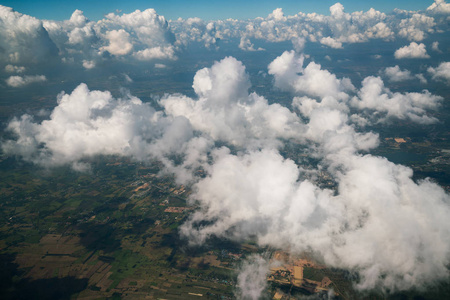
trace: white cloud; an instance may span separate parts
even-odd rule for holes
[[[346,96],[345,92],[354,90],[354,87],[348,78],[337,79],[335,75],[327,71],[321,69],[321,65],[311,62],[304,68],[302,68],[304,57],[298,55],[293,51],[286,51],[269,64],[269,73],[275,77],[275,86],[283,90],[291,91],[297,94],[303,94],[315,97],[319,97],[332,96],[341,98]]]
[[[173,48],[174,47],[169,46],[167,47],[160,47],[148,48],[134,53],[134,56],[139,60],[145,60],[162,59],[166,59],[175,60],[178,58],[175,56],[175,52]]]
[[[26,69],[25,67],[21,66],[17,66],[8,64],[8,65],[5,66],[5,71],[9,73],[23,73]]]
[[[436,24],[434,18],[417,13],[414,13],[411,18],[401,20],[399,24],[399,36],[407,39],[413,41],[422,41],[426,37],[426,33],[434,33],[434,28]]]
[[[167,114],[174,116],[182,116],[187,118],[195,129],[208,134],[213,139],[227,142],[240,147],[255,147],[263,145],[277,145],[277,137],[284,138],[300,138],[302,130],[301,124],[297,116],[286,108],[278,104],[269,105],[266,99],[255,94],[248,94],[250,83],[243,64],[230,56],[216,63],[210,68],[205,68],[198,71],[195,76],[193,86],[195,92],[198,96],[198,101],[184,96],[171,95],[163,98],[160,102]]]
[[[11,8],[0,5],[0,50],[0,62],[14,64],[37,63],[44,59],[48,61],[57,56],[57,49],[54,43],[49,37],[47,32],[44,28],[41,21],[33,17],[16,12]]]
[[[83,11],[76,9],[72,14],[69,20],[69,22],[73,24],[76,27],[81,27],[85,26],[88,21],[88,19],[84,16]]]
[[[17,135],[18,140],[8,142],[2,145],[5,152],[22,155],[26,160],[49,166],[79,162],[81,158],[101,154],[108,154],[131,155],[137,157],[145,157],[149,155],[146,141],[156,134],[158,126],[163,126],[159,123],[160,117],[155,111],[136,98],[130,96],[122,101],[115,100],[109,92],[90,91],[85,84],[81,84],[70,94],[59,94],[58,99],[58,105],[53,110],[49,119],[35,124],[30,116],[25,115],[20,119],[15,119],[8,125],[8,129]]]
[[[274,19],[276,21],[285,21],[286,19],[285,15],[284,17],[284,11],[283,13],[282,8],[276,8],[272,13],[268,15],[268,19]]]
[[[439,48],[439,43],[440,42],[436,41],[432,43],[432,50],[437,52],[442,53],[442,52]]]
[[[450,62],[442,62],[437,68],[429,67],[427,71],[431,74],[433,79],[437,80],[441,79],[443,80],[447,80],[447,82],[450,82]]]
[[[154,58],[165,59],[175,59],[173,44],[175,40],[174,36],[170,30],[164,17],[158,15],[154,9],[149,9],[144,11],[137,10],[129,14],[118,15],[114,13],[107,14],[104,19],[94,22],[90,21],[84,16],[82,11],[76,10],[72,15],[70,19],[62,22],[48,21],[44,22],[45,28],[49,31],[52,38],[57,44],[60,49],[60,54],[65,61],[71,61],[75,62],[80,61],[99,61],[109,59],[119,59],[123,61],[132,57],[142,60],[149,60]],[[111,56],[104,55],[105,51],[113,55]]]
[[[95,61],[91,60],[83,60],[82,64],[85,69],[93,69],[96,65]]]
[[[332,48],[339,49],[343,48],[342,45],[342,43],[337,41],[334,39],[330,37],[325,37],[320,40],[321,45],[322,44],[328,46]]]
[[[366,109],[387,114],[385,115],[379,115],[380,119],[379,122],[387,121],[391,118],[406,119],[419,123],[428,124],[436,122],[435,118],[426,115],[427,109],[437,109],[442,101],[442,97],[433,95],[427,91],[420,93],[394,93],[385,87],[382,78],[370,76],[363,80],[361,89],[358,93],[358,97],[354,97],[351,102],[352,105],[362,110]]]
[[[444,0],[435,0],[435,2],[427,8],[427,11],[434,13],[441,14],[450,14],[450,4],[446,3],[446,1]]]
[[[130,43],[129,38],[130,37],[129,33],[124,30],[125,29],[121,29],[119,30],[114,30],[106,32],[106,37],[109,42],[109,45],[100,48],[101,51],[107,51],[112,54],[115,55],[125,55],[131,52],[134,46]]]
[[[339,49],[345,47],[345,43],[361,43],[373,39],[381,39],[391,41],[398,37],[418,42],[424,40],[429,34],[444,30],[447,22],[442,14],[449,5],[443,1],[436,1],[427,11],[417,12],[404,12],[397,10],[394,14],[388,15],[374,9],[363,12],[346,13],[343,6],[338,3],[330,7],[330,16],[315,13],[307,14],[301,12],[287,17],[280,8],[274,10],[268,17],[249,20],[221,20],[206,22],[198,18],[180,19],[168,22],[153,9],[137,10],[128,14],[110,13],[97,22],[89,21],[80,10],[75,10],[69,20],[61,21],[43,21],[14,12],[10,8],[2,6],[0,17],[4,19],[0,47],[7,50],[0,53],[0,59],[9,64],[22,64],[30,61],[43,62],[49,57],[58,55],[58,46],[61,59],[79,64],[84,60],[100,61],[103,52],[107,51],[117,57],[108,59],[125,59],[121,56],[130,55],[141,60],[148,60],[157,57],[164,59],[174,59],[175,55],[167,52],[168,49],[178,52],[191,43],[200,42],[207,48],[218,47],[217,41],[237,38],[240,40],[239,47],[247,51],[264,50],[253,45],[256,39],[272,42],[292,41],[297,52],[301,52],[305,41],[318,42],[329,47]],[[416,57],[428,57],[424,54]]]
[[[10,76],[6,81],[7,84],[12,87],[21,87],[25,85],[27,85],[31,83],[40,82],[46,81],[48,79],[43,75],[26,75],[24,76]]]
[[[147,46],[144,48],[151,48],[159,46],[167,46],[173,42],[173,34],[171,33],[167,22],[163,16],[158,15],[154,9],[147,9],[143,11],[137,10],[129,14],[124,14],[120,16],[113,13],[107,14],[104,19],[100,21],[100,25],[110,28],[119,26],[126,31],[136,37],[140,44]]]
[[[387,24],[383,22],[380,22],[375,25],[369,28],[365,33],[365,35],[369,38],[371,38],[389,40],[393,39],[395,34],[394,33]]]
[[[416,183],[411,179],[412,173],[408,168],[393,164],[384,159],[367,155],[363,156],[350,154],[329,156],[340,170],[337,176],[339,187],[336,195],[330,190],[322,190],[306,179],[293,161],[283,159],[278,153],[271,151],[261,151],[238,156],[224,153],[218,154],[208,176],[196,184],[194,197],[203,209],[193,213],[189,221],[182,226],[181,232],[200,243],[212,235],[241,239],[256,236],[259,244],[288,249],[292,252],[297,253],[308,249],[320,254],[326,264],[337,267],[358,270],[361,276],[359,287],[365,290],[380,286],[393,290],[408,288],[431,282],[437,278],[446,278],[448,271],[446,266],[450,249],[448,241],[450,222],[446,216],[450,211],[447,203],[450,199],[440,187],[428,181]],[[208,220],[211,225],[195,226],[198,221]]]
[[[400,48],[395,51],[394,55],[396,59],[415,58],[429,58],[431,57],[427,54],[426,47],[423,43],[418,44],[414,42],[411,42],[410,45],[406,46]]]
[[[239,46],[238,47],[243,50],[246,51],[263,51],[264,49],[260,47],[257,49],[255,49],[253,44],[251,42],[248,37],[244,36],[242,36],[240,40]]]
[[[389,67],[384,70],[384,75],[388,77],[391,82],[399,82],[413,79],[413,76],[412,76],[410,71],[406,70],[401,70],[399,66],[397,65],[393,67]]]

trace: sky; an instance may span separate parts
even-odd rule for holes
[[[311,1],[307,0],[248,0],[244,1],[236,0],[223,1],[219,0],[195,0],[191,1],[177,0],[158,0],[154,1],[134,0],[124,1],[120,0],[98,0],[94,1],[86,0],[71,1],[63,0],[47,0],[43,1],[25,0],[1,0],[0,4],[12,7],[17,11],[34,16],[40,19],[61,20],[68,19],[75,9],[81,9],[90,20],[98,20],[108,13],[118,11],[129,13],[137,9],[144,10],[148,8],[154,8],[161,15],[165,16],[169,20],[180,18],[198,17],[205,20],[211,20],[232,18],[237,19],[246,19],[266,16],[276,8],[282,7],[286,14],[291,15],[299,12],[329,14],[329,7],[338,1],[332,0]],[[339,2],[345,6],[347,12],[360,11],[366,11],[372,7],[380,11],[387,13],[398,7],[407,10],[425,10],[433,1],[415,0],[400,0],[396,1],[384,0],[370,1],[344,0]]]

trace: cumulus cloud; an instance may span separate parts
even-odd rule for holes
[[[25,67],[21,66],[17,66],[8,64],[8,65],[5,66],[5,71],[9,73],[23,73],[26,69]]]
[[[199,18],[189,18],[185,20],[181,18],[177,20],[170,22],[170,27],[176,36],[176,40],[175,44],[178,45],[188,46],[189,43],[194,42],[198,42],[202,43],[206,48],[210,48],[217,45],[217,38],[224,37],[217,33],[216,28],[216,22],[205,22]],[[216,21],[221,22],[223,21]]]
[[[334,96],[341,97],[345,97],[345,91],[351,91],[355,89],[348,78],[337,79],[337,77],[326,70],[321,69],[321,65],[313,62],[310,62],[304,69],[303,67],[304,57],[295,53],[294,51],[285,51],[281,56],[277,57],[274,61],[269,64],[269,74],[273,75],[275,79],[275,86],[281,89],[316,97]]]
[[[413,79],[413,76],[412,76],[410,71],[406,70],[401,70],[399,66],[397,65],[393,67],[389,67],[384,70],[384,75],[388,77],[391,82],[398,82]]]
[[[439,43],[440,42],[436,41],[432,43],[432,50],[437,52],[442,53],[442,52],[439,48]]]
[[[82,64],[85,69],[93,69],[96,65],[95,61],[91,60],[83,60]]]
[[[386,114],[385,116],[381,117],[379,121],[385,121],[391,118],[405,119],[409,119],[415,122],[426,124],[433,123],[437,121],[435,118],[427,116],[426,113],[428,109],[435,109],[439,107],[442,97],[434,95],[427,91],[426,90],[421,93],[407,93],[403,94],[399,93],[394,93],[385,87],[382,78],[370,76],[363,80],[361,89],[358,93],[358,97],[354,97],[352,100],[352,105],[360,109],[368,109],[368,110]]]
[[[276,8],[272,13],[268,15],[269,20],[270,19],[273,19],[277,21],[285,21],[286,19],[285,15],[284,17],[284,13],[282,9],[283,8]]]
[[[137,10],[129,14],[123,14],[121,15],[113,13],[108,14],[102,19],[96,22],[90,21],[84,16],[82,11],[75,10],[70,19],[61,22],[53,21],[45,21],[44,25],[47,30],[60,49],[60,53],[66,60],[79,61],[98,61],[108,59],[125,59],[136,58],[140,60],[163,59],[175,59],[174,53],[175,51],[173,45],[175,38],[168,26],[167,22],[163,16],[159,16],[154,9],[148,9],[143,11]],[[112,56],[105,55],[105,52],[111,54]]]
[[[427,33],[433,33],[435,25],[436,25],[434,17],[431,17],[417,13],[415,13],[409,18],[401,20],[399,24],[400,29],[399,32],[399,36],[406,38],[412,41],[421,41],[425,38]]]
[[[294,252],[310,250],[320,254],[327,265],[359,271],[361,275],[360,288],[367,289],[382,286],[392,289],[402,289],[420,285],[448,275],[446,266],[448,262],[449,244],[448,219],[444,217],[449,211],[449,196],[438,186],[428,181],[416,183],[411,179],[412,173],[408,168],[393,164],[384,159],[368,155],[364,156],[330,153],[328,157],[341,171],[334,173],[338,180],[338,194],[334,195],[333,191],[319,188],[304,177],[293,161],[284,159],[281,155],[273,151],[261,151],[239,156],[228,154],[218,154],[208,176],[196,184],[194,197],[201,206],[182,227],[182,233],[200,243],[212,235],[223,236],[239,240],[255,236],[259,244],[288,249]],[[199,227],[194,224],[205,220],[211,224]],[[430,195],[433,199],[432,204],[426,200]],[[429,235],[435,231],[436,241]]]
[[[14,64],[37,63],[45,59],[49,60],[57,56],[58,49],[50,38],[41,21],[33,17],[16,12],[11,8],[0,5],[0,50],[0,62]]]
[[[436,122],[436,119],[427,115],[427,111],[436,109],[442,101],[441,97],[433,95],[427,91],[420,93],[394,93],[385,87],[381,78],[370,76],[363,80],[361,89],[357,91],[348,78],[339,79],[333,74],[326,70],[322,70],[320,65],[310,62],[306,68],[302,68],[304,57],[292,51],[286,51],[269,64],[269,74],[274,75],[275,86],[283,90],[289,91],[296,96],[293,101],[293,107],[297,108],[305,118],[311,118],[311,113],[320,108],[328,108],[342,112],[346,114],[350,111],[350,107],[357,108],[359,114],[351,117],[360,125],[368,122],[366,117],[375,122],[386,122],[394,118],[401,119],[408,119],[414,122],[427,124]],[[397,66],[385,68],[383,73],[392,81],[399,81],[413,79],[412,74],[406,70],[402,70]],[[422,82],[427,80],[422,76],[415,76]],[[355,93],[359,95],[350,101],[351,95]]]
[[[274,144],[278,137],[285,138],[299,138],[302,130],[299,118],[286,108],[278,104],[269,105],[266,99],[253,93],[249,95],[248,90],[250,86],[249,78],[242,63],[231,57],[228,57],[216,63],[210,68],[205,68],[198,71],[195,76],[193,86],[195,92],[198,96],[198,101],[184,96],[171,95],[163,98],[160,102],[167,114],[174,116],[182,116],[187,118],[195,129],[207,133],[215,140],[225,141],[231,144],[250,147],[255,144],[265,143]]]
[[[433,79],[438,80],[445,80],[448,82],[450,82],[450,62],[442,62],[437,68],[429,67],[427,71],[431,74]]]
[[[17,136],[17,140],[5,142],[2,146],[4,153],[20,155],[26,160],[46,166],[65,164],[77,164],[82,158],[102,154],[130,155],[139,158],[148,156],[147,141],[161,133],[159,127],[163,125],[159,114],[135,97],[130,96],[120,100],[114,99],[109,92],[90,91],[85,84],[81,84],[70,94],[61,93],[58,97],[58,104],[53,110],[49,119],[36,124],[30,115],[25,115],[10,122],[7,129]]]
[[[396,59],[415,58],[422,58],[422,59],[426,58],[430,58],[430,57],[427,53],[425,44],[422,43],[418,44],[414,42],[411,42],[410,45],[406,46],[400,48],[395,51],[394,55]]]
[[[446,3],[446,1],[444,0],[435,0],[435,2],[428,7],[427,10],[427,11],[438,14],[450,14],[450,4]]]
[[[375,38],[390,41],[400,37],[416,42],[423,41],[429,34],[441,31],[447,24],[445,17],[448,5],[443,1],[437,1],[424,11],[406,13],[399,10],[390,15],[372,9],[350,13],[345,12],[343,5],[337,3],[330,7],[330,16],[313,13],[308,14],[300,12],[287,17],[279,7],[265,18],[260,17],[250,20],[220,20],[207,22],[198,18],[192,18],[167,21],[153,9],[137,10],[129,14],[109,13],[102,19],[96,22],[88,20],[80,10],[75,10],[69,20],[61,21],[41,20],[15,12],[10,8],[2,6],[0,16],[4,20],[0,33],[3,33],[0,46],[3,50],[0,59],[8,64],[23,64],[31,62],[44,62],[50,57],[57,57],[80,64],[84,60],[94,61],[112,59],[136,58],[140,60],[163,59],[175,59],[177,53],[192,43],[200,43],[207,48],[218,48],[220,39],[239,40],[238,47],[246,51],[264,50],[253,45],[257,39],[272,42],[292,41],[295,51],[301,52],[305,41],[321,44],[336,49],[344,48],[346,43],[363,43]],[[103,55],[106,51],[112,54],[113,58]],[[427,57],[424,53],[412,57]]]
[[[27,75],[23,76],[11,76],[7,79],[6,80],[7,85],[8,85],[12,87],[21,87],[32,83],[45,81],[48,79],[43,75]]]
[[[263,51],[264,49],[260,47],[257,49],[255,49],[253,44],[251,42],[248,37],[244,36],[242,36],[239,44],[239,48],[245,51]]]
[[[141,60],[164,59],[176,60],[175,52],[172,46],[167,46],[169,47],[160,47],[148,48],[137,52],[133,55],[138,59]]]
[[[322,44],[331,47],[331,48],[340,49],[342,48],[342,43],[337,41],[334,39],[330,37],[325,37],[320,40],[321,45]]]
[[[101,47],[100,50],[103,51],[107,51],[112,54],[115,55],[125,55],[131,52],[133,47],[133,46],[129,41],[130,34],[125,31],[126,30],[121,29],[119,30],[115,30],[109,31],[106,33],[106,37],[109,42],[109,46]]]

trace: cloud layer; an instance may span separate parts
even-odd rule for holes
[[[383,13],[374,9],[363,12],[346,13],[342,4],[338,3],[331,6],[329,15],[298,13],[287,17],[279,7],[266,17],[260,17],[249,20],[229,20],[206,21],[196,18],[181,19],[167,21],[153,9],[137,10],[128,14],[108,13],[102,20],[92,21],[86,18],[81,10],[75,10],[69,20],[61,21],[41,20],[13,11],[10,7],[0,6],[0,12],[2,41],[0,45],[4,50],[0,55],[0,61],[12,64],[45,63],[49,59],[58,58],[64,62],[82,65],[83,61],[126,60],[175,60],[181,51],[192,43],[200,43],[209,50],[219,47],[219,41],[236,39],[240,41],[236,46],[245,51],[263,51],[263,47],[256,47],[253,41],[260,40],[270,42],[292,41],[294,45],[299,41],[319,43],[327,47],[339,49],[344,48],[346,44],[367,42],[371,40],[392,41],[405,39],[411,42],[410,46],[401,47],[395,54],[395,58],[428,58],[423,42],[430,35],[446,29],[449,4],[443,1],[437,1],[424,11],[410,12],[397,10],[390,14]]]
[[[413,182],[411,169],[365,153],[378,146],[378,136],[371,132],[357,132],[353,122],[363,120],[367,110],[381,113],[378,121],[388,118],[406,118],[423,124],[434,120],[425,114],[442,99],[427,92],[402,94],[389,91],[378,76],[365,78],[359,91],[346,79],[340,79],[311,61],[303,70],[303,56],[287,51],[269,65],[269,72],[274,75],[276,86],[290,90],[294,96],[293,106],[299,110],[300,116],[279,104],[269,104],[266,99],[249,91],[250,83],[244,65],[231,56],[196,72],[193,83],[196,99],[177,94],[164,96],[160,101],[163,111],[158,111],[127,93],[117,100],[108,92],[90,90],[82,83],[70,94],[60,93],[57,104],[48,119],[37,124],[29,114],[12,120],[7,127],[17,138],[1,143],[4,152],[44,166],[71,164],[77,171],[89,168],[84,159],[97,155],[121,155],[144,161],[156,158],[163,162],[168,170],[175,173],[179,182],[192,182],[194,192],[190,201],[200,206],[181,227],[181,233],[192,243],[205,243],[212,235],[238,240],[253,238],[261,245],[268,245],[297,253],[308,250],[317,254],[330,266],[352,270],[360,274],[359,289],[371,289],[377,287],[394,290],[419,286],[447,276],[450,253],[450,197],[437,185],[428,180]],[[282,156],[279,151],[288,140],[320,162],[308,171],[293,160]],[[319,187],[320,176],[330,176],[336,184],[336,190]],[[259,293],[261,285],[257,284],[254,289],[241,289],[241,293],[253,298]],[[192,173],[200,167],[207,173],[206,178],[196,178]],[[323,93],[314,88],[319,81],[330,87]],[[244,286],[249,279],[244,271],[239,280]],[[350,107],[357,108],[361,115],[350,115]],[[182,158],[182,163],[171,160],[173,153]],[[208,225],[197,226],[206,220]],[[218,141],[224,146],[214,147]]]

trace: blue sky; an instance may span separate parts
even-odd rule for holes
[[[238,19],[246,19],[266,16],[277,7],[282,7],[285,14],[291,15],[300,11],[308,13],[315,12],[322,14],[329,14],[329,7],[338,1],[344,5],[346,12],[350,12],[363,10],[365,11],[372,7],[383,12],[389,12],[396,8],[411,10],[424,10],[434,2],[430,0],[380,0],[376,1],[344,0],[340,1],[334,0],[307,1],[303,0],[249,0],[245,1],[239,0],[187,0],[130,0],[126,1],[120,0],[79,0],[75,1],[59,0],[46,0],[42,1],[30,0],[0,0],[0,4],[14,8],[16,11],[43,19],[61,20],[68,19],[75,9],[81,9],[90,20],[97,20],[102,18],[104,14],[118,10],[124,13],[129,13],[137,9],[143,10],[147,8],[155,8],[157,13],[164,16],[168,19],[199,17],[205,20],[233,18]]]

